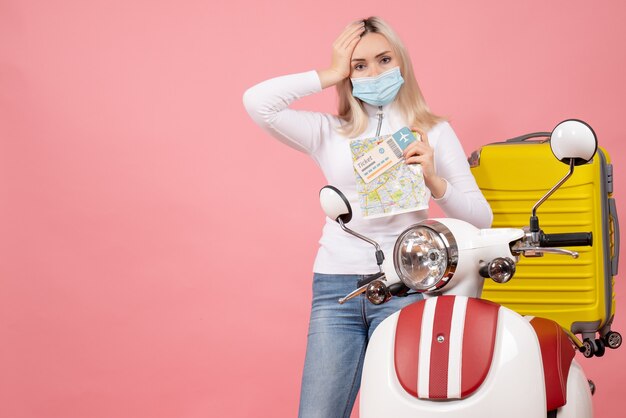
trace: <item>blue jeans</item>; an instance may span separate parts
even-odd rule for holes
[[[319,418],[349,417],[360,386],[362,366],[367,344],[375,328],[388,316],[407,305],[422,299],[421,295],[412,295],[405,297],[395,297],[386,303],[378,306],[372,304],[363,296],[359,296],[341,305],[336,301],[355,289],[357,281],[364,276],[358,275],[336,275],[315,273],[313,280],[313,301],[309,327],[307,349],[300,396],[299,417],[304,418],[321,417]]]

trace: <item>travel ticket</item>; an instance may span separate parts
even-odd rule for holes
[[[365,183],[369,183],[401,161],[403,160],[403,152],[409,144],[419,139],[419,135],[411,131],[408,127],[405,127],[388,137],[383,136],[374,148],[369,151],[359,158],[354,163],[354,167]]]

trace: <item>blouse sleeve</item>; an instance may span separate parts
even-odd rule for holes
[[[447,216],[467,221],[479,228],[490,228],[493,218],[492,210],[478,186],[470,170],[466,155],[455,133],[450,125],[444,121],[441,126],[435,151],[435,164],[438,175],[444,178],[448,184],[445,194],[440,198],[435,200]]]
[[[322,136],[322,130],[328,127],[326,115],[322,113],[289,109],[289,105],[296,100],[322,90],[319,78],[316,71],[306,72],[278,77],[262,82],[250,88],[244,93],[243,100],[245,108],[255,123],[280,141],[297,150],[310,154],[316,150],[320,143]]]

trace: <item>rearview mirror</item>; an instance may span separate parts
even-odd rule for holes
[[[569,169],[568,173],[554,186],[533,206],[529,229],[533,236],[533,243],[539,246],[538,239],[540,231],[539,222],[536,214],[538,207],[542,204],[573,175],[575,166],[588,163],[596,153],[598,144],[596,135],[592,128],[586,123],[577,119],[569,119],[559,123],[553,130],[550,136],[550,146],[553,153],[558,160],[568,165]]]
[[[550,137],[550,145],[553,153],[558,160],[570,165],[571,160],[576,165],[580,165],[585,164],[591,160],[596,153],[598,144],[596,135],[592,128],[586,123],[580,120],[574,119],[569,119],[560,123],[554,128]]]
[[[325,214],[331,219],[338,222],[341,220],[344,224],[349,222],[352,217],[352,212],[350,204],[347,199],[340,190],[332,186],[326,185],[320,191],[320,203]]]

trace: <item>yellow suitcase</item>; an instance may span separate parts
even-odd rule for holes
[[[582,336],[582,342],[574,337],[586,357],[604,355],[605,347],[616,348],[621,345],[621,335],[610,328],[615,313],[614,278],[618,270],[619,246],[619,226],[613,194],[612,166],[605,150],[599,148],[592,162],[576,167],[573,176],[544,203],[536,211],[544,233],[593,232],[593,246],[570,248],[581,255],[576,259],[561,255],[546,254],[538,258],[521,257],[514,278],[505,285],[486,280],[483,297],[508,307],[524,315],[543,317],[555,320],[565,329]],[[494,213],[493,227],[523,227],[528,225],[533,205],[568,172],[568,166],[558,161],[553,155],[549,145],[550,132],[538,132],[485,146],[473,152],[469,160],[473,175]]]

